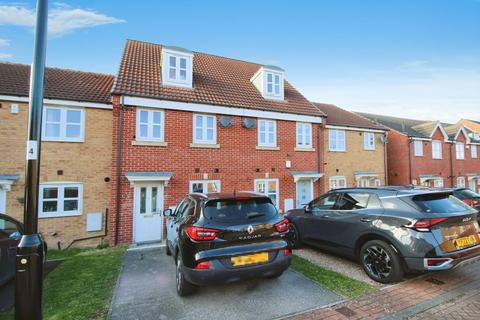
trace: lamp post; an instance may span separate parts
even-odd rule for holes
[[[29,103],[29,117],[28,130],[27,153],[26,157],[27,163],[25,178],[24,232],[21,240],[17,248],[15,287],[15,319],[20,320],[33,320],[42,319],[42,297],[44,245],[41,237],[38,233],[38,204],[39,182],[41,139],[41,132],[43,101],[45,61],[46,54],[48,6],[48,0],[37,0],[35,34],[33,62],[31,68]]]

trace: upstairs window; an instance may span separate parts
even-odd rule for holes
[[[423,150],[423,142],[419,140],[414,140],[414,155],[418,157],[420,157],[424,155]]]
[[[432,141],[432,158],[435,159],[442,159],[442,142],[440,141]]]
[[[297,123],[296,126],[296,144],[297,148],[312,148],[312,125],[309,123]]]
[[[192,88],[192,77],[193,53],[187,50],[179,48],[173,47],[164,47],[162,50],[162,81],[164,85],[177,86]]]
[[[364,150],[375,150],[375,134],[370,132],[365,132],[364,135]]]
[[[53,107],[45,107],[43,111],[43,118],[42,139],[45,141],[58,141],[79,142],[83,142],[84,138],[84,109],[76,109]]]
[[[345,135],[345,131],[343,130],[329,130],[329,150],[339,152],[346,151]]]
[[[456,151],[456,159],[459,160],[464,160],[465,158],[465,147],[464,143],[456,143],[455,147]]]
[[[267,77],[267,86],[266,91],[268,95],[280,96],[280,82],[281,76],[282,75],[274,73],[268,72],[266,73]]]
[[[276,121],[272,120],[267,120],[259,119],[258,122],[258,146],[263,147],[276,147]]]
[[[476,158],[478,157],[477,150],[477,145],[472,145],[470,146],[471,148],[471,158]]]
[[[164,112],[162,111],[151,110],[141,109],[137,109],[136,140],[143,141],[155,141],[164,142]]]
[[[198,144],[216,144],[216,117],[212,115],[206,115],[194,114],[193,118],[194,120],[193,143]]]
[[[274,66],[262,66],[255,73],[250,80],[263,97],[267,99],[284,100],[284,70],[278,67]]]

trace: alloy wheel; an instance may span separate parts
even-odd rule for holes
[[[363,263],[368,272],[374,277],[380,279],[384,279],[389,277],[392,271],[392,261],[390,256],[386,250],[379,246],[371,246],[366,248],[363,254]]]

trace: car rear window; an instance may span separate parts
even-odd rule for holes
[[[412,198],[413,202],[424,212],[431,213],[449,213],[469,211],[472,209],[457,198],[452,195],[448,193],[440,193],[438,194],[427,194],[417,195]]]
[[[274,206],[269,198],[250,198],[246,199],[225,199],[211,200],[205,203],[204,208],[204,214],[205,218],[220,222],[233,222],[240,223],[265,219],[268,219],[278,214],[276,207]]]
[[[457,194],[459,194],[462,200],[476,200],[480,199],[480,195],[476,193],[469,189],[461,189],[454,192]]]

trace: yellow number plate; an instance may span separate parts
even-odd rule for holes
[[[232,266],[236,267],[241,266],[253,264],[263,263],[268,262],[269,259],[268,252],[262,252],[264,253],[260,253],[248,255],[233,257],[231,259]]]
[[[457,249],[461,249],[475,245],[477,241],[475,236],[474,235],[470,235],[470,236],[459,238],[455,240],[455,244],[457,248]]]

